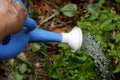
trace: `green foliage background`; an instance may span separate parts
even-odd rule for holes
[[[107,5],[105,0],[99,0],[98,3],[91,3],[87,6],[84,14],[81,14],[80,18],[76,23],[76,25],[82,29],[83,33],[84,34],[89,32],[94,35],[97,41],[101,43],[101,45],[103,45],[105,49],[105,55],[106,53],[109,61],[110,61],[109,66],[110,72],[112,77],[114,78],[115,76],[114,74],[120,72],[120,34],[120,15],[116,13],[114,9],[113,9],[109,6],[105,6]],[[59,46],[63,47],[62,48],[60,55],[54,55],[56,60],[51,66],[49,72],[49,77],[54,79],[63,80],[99,80],[104,79],[98,75],[97,76],[97,72],[95,69],[95,65],[92,58],[89,56],[88,56],[86,51],[82,50],[79,51],[75,53],[71,53],[68,48],[63,45],[60,44]],[[78,11],[74,11],[76,8],[72,11],[71,9],[67,9],[70,7],[65,7],[71,5],[69,4],[63,8],[62,9],[63,14],[69,17],[70,14],[65,14],[65,13],[69,12],[68,13],[72,12],[71,14],[75,14],[70,16],[76,16]],[[118,3],[119,5],[119,0],[116,0]],[[118,65],[116,66],[112,65],[114,64]],[[72,9],[74,8],[73,6]],[[75,5],[74,3],[73,5]],[[68,11],[69,10],[71,11]],[[114,61],[116,62],[113,62]]]
[[[15,58],[15,60],[13,64],[11,64],[7,61],[3,61],[4,65],[2,65],[1,64],[0,69],[7,71],[3,73],[5,73],[9,76],[9,79],[14,80],[26,80],[24,79],[33,80],[40,80],[43,76],[43,74],[47,74],[47,80],[104,80],[99,74],[96,69],[93,58],[88,55],[87,51],[82,49],[76,52],[75,53],[71,52],[70,48],[65,44],[62,44],[58,43],[58,54],[53,54],[53,55],[49,57],[48,50],[53,48],[52,47],[48,45],[51,43],[36,43],[32,45],[32,53],[27,53],[28,55],[36,55],[34,56],[29,56],[28,59],[29,60],[22,60],[18,58]],[[88,32],[94,35],[96,40],[101,43],[105,50],[105,54],[106,54],[109,61],[109,68],[110,74],[114,80],[117,79],[115,75],[120,73],[120,14],[115,12],[115,10],[107,4],[107,0],[100,0],[96,3],[90,3],[86,8],[83,14],[79,13],[78,9],[76,4],[73,4],[71,3],[67,5],[61,9],[60,10],[65,16],[72,17],[79,15],[80,15],[79,20],[76,21],[76,26],[80,27],[82,29],[83,33],[84,34]],[[33,65],[31,59],[32,59],[40,63],[41,64],[40,71],[34,66]],[[39,15],[38,14],[33,12],[34,11],[29,10],[31,17],[35,18]],[[115,0],[117,5],[119,5],[119,7],[118,7],[120,10],[120,0]],[[5,74],[4,75],[0,75],[0,80],[3,80],[3,77],[5,77]],[[30,6],[27,7],[31,7],[31,4]],[[8,67],[3,67],[6,66]],[[9,71],[9,75],[8,73]]]

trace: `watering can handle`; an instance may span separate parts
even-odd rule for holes
[[[8,36],[8,37],[3,40],[1,44],[0,42],[0,60],[3,60],[12,58],[16,56],[22,51],[23,51],[27,44],[29,40],[29,32],[35,29],[36,27],[36,23],[33,19],[29,17],[29,16],[28,14],[26,21],[24,25],[24,29],[18,33],[13,35]],[[23,4],[21,0],[14,0],[17,1],[25,8],[25,6]]]
[[[2,43],[0,43],[0,60],[3,60],[12,58],[18,55],[18,53],[19,55],[21,51],[22,52],[28,43],[29,41],[29,33],[36,28],[36,23],[33,19],[28,16],[23,30],[16,34],[10,35],[4,39]]]
[[[25,23],[24,28],[26,32],[29,32],[36,28],[36,21],[29,17],[29,15],[28,15]],[[22,0],[14,0],[18,2],[22,5],[22,7],[26,9],[26,8],[23,3]]]

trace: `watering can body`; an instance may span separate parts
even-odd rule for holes
[[[35,20],[31,18],[30,18],[29,14],[26,19],[26,21],[24,25],[24,29],[19,32],[15,34],[12,34],[8,36],[3,40],[2,41],[0,44],[0,60],[4,60],[16,57],[19,54],[24,50],[28,43],[41,42],[54,42],[67,43],[71,48],[73,52],[74,52],[80,49],[82,42],[82,33],[81,29],[77,28],[79,27],[75,27],[70,31],[72,32],[66,33],[59,33],[51,32],[46,30],[42,30],[42,29],[36,27],[37,24]],[[23,7],[24,8],[26,8],[22,2],[21,0],[16,0],[14,1],[18,1]]]

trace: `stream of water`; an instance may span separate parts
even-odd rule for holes
[[[94,61],[98,74],[99,75],[104,79],[102,80],[112,80],[110,73],[108,67],[109,69],[109,61],[106,56],[104,52],[104,50],[103,46],[101,46],[100,42],[96,41],[95,36],[94,36],[89,33],[85,35],[84,36],[83,42],[84,40],[83,45],[83,47],[82,45],[83,49],[87,50],[88,55],[92,57]]]

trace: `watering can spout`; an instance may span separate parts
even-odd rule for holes
[[[62,38],[62,43],[67,43],[70,47],[73,53],[74,52],[75,52],[80,49],[80,48],[82,44],[83,37],[81,29],[75,26],[69,33],[62,33],[63,39]]]
[[[68,33],[57,33],[44,30],[36,28],[36,29],[30,32],[30,37],[29,42],[56,42],[65,43],[69,45],[72,50],[72,52],[74,52],[80,49],[80,48],[82,44],[82,32],[80,28],[76,27],[75,27]]]
[[[30,34],[30,37],[29,41],[30,43],[39,42],[61,42],[62,40],[62,34],[60,33],[51,32],[49,31],[37,28],[36,29],[32,31],[28,34]]]

